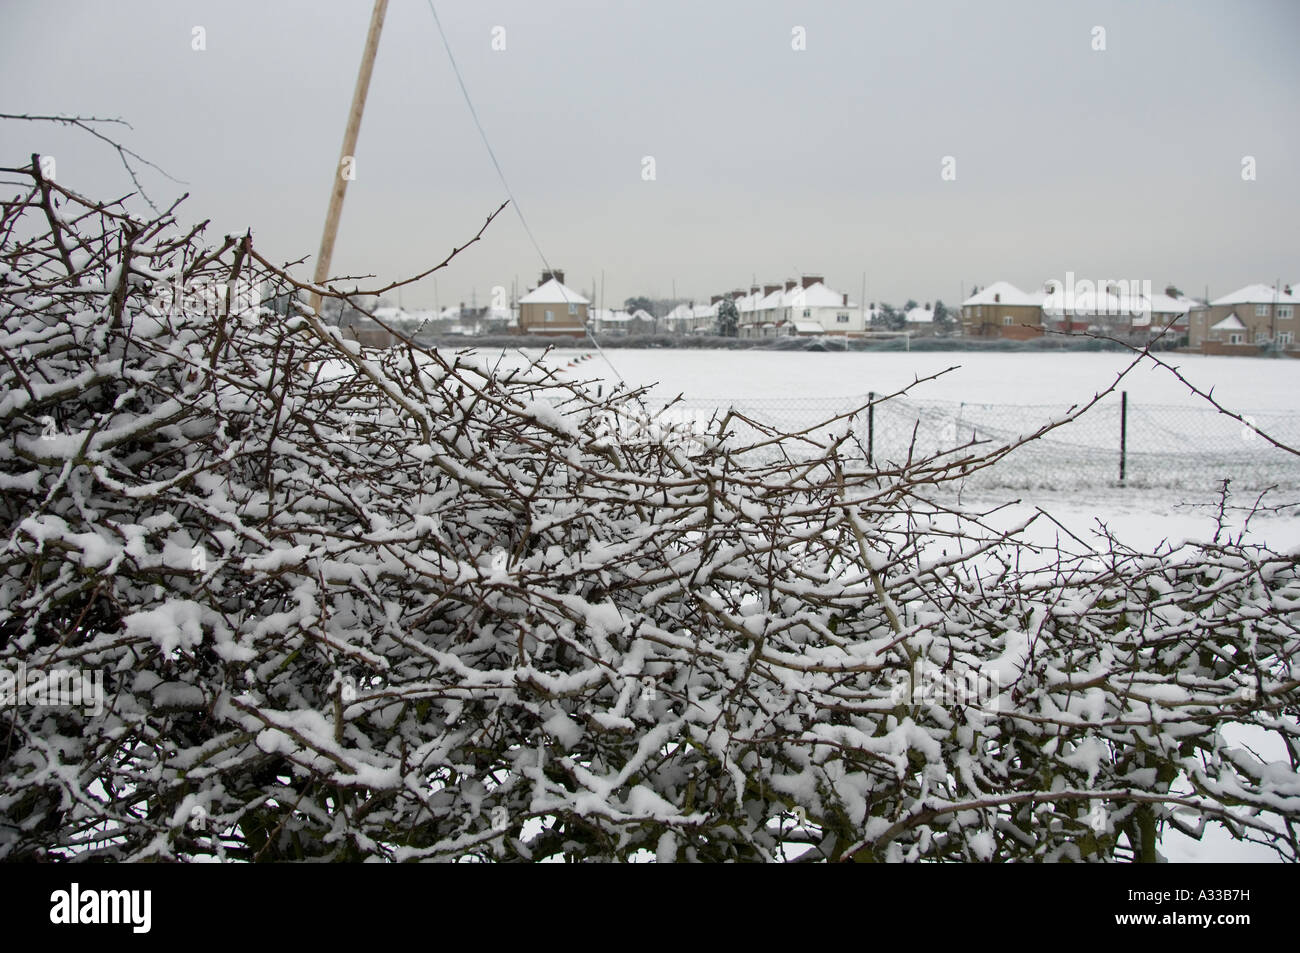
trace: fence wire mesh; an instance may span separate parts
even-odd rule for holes
[[[1300,488],[1300,456],[1275,447],[1249,427],[1211,407],[1144,404],[1117,395],[1035,441],[1016,449],[999,465],[970,475],[966,485],[1019,488],[1061,488],[1122,485],[1126,486],[1212,489],[1228,478],[1234,489]],[[1068,414],[1068,404],[1003,404],[897,398],[876,403],[871,413],[864,410],[835,428],[851,427],[878,464],[897,464],[907,459],[952,450],[975,439],[985,449],[1008,443]],[[842,398],[691,398],[678,402],[672,411],[702,419],[733,410],[757,422],[788,433],[809,430],[817,440],[833,435],[820,423],[869,404],[869,394]],[[1250,423],[1287,446],[1300,448],[1300,415],[1287,409],[1238,411]],[[738,443],[758,436],[757,429],[733,420],[728,429]]]

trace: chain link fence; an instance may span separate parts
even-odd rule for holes
[[[1082,415],[1015,451],[997,465],[968,476],[966,485],[1017,488],[1057,488],[1118,486],[1214,489],[1226,477],[1235,489],[1300,488],[1300,456],[1279,449],[1240,422],[1209,407],[1140,404],[1119,393]],[[1069,407],[1063,404],[1023,405],[896,398],[881,402],[832,428],[821,426],[826,420],[868,405],[873,394],[842,398],[690,398],[676,403],[671,411],[701,420],[731,410],[786,433],[811,430],[809,436],[822,441],[850,426],[878,464],[887,465],[951,450],[975,439],[983,451],[1011,442],[1067,415]],[[1300,449],[1300,416],[1294,411],[1273,409],[1242,413],[1247,421],[1283,444]],[[737,443],[759,437],[757,429],[734,419],[728,427]]]

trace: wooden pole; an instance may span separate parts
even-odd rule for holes
[[[350,156],[354,159],[361,121],[388,0],[376,0],[373,10],[342,146],[339,162],[336,166],[330,200],[313,282],[319,286],[327,280],[348,180],[343,174],[342,165]],[[311,307],[318,312],[322,297],[314,292],[311,298]]]

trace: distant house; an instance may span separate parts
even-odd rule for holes
[[[786,294],[796,286],[796,282],[791,281],[784,284],[764,285],[760,291],[756,288],[746,297],[744,305],[738,303],[740,318],[739,337],[767,337],[781,333],[778,328]]]
[[[646,334],[653,333],[656,329],[656,320],[653,315],[643,309],[639,308],[631,313],[631,321],[628,328],[629,333],[642,334]]]
[[[754,333],[757,326],[757,306],[763,295],[763,290],[756,285],[750,288],[749,292],[734,299],[738,313],[738,321],[737,336],[742,337],[751,337],[758,336]]]
[[[652,333],[654,324],[654,318],[642,309],[630,313],[625,310],[590,308],[590,325],[594,334],[609,336],[621,336]]]
[[[1043,335],[1043,303],[1046,297],[1046,291],[1025,292],[1005,281],[997,281],[973,294],[961,303],[961,319],[963,335],[973,337],[989,337],[1025,340]]]
[[[586,333],[590,301],[586,298],[563,284],[564,273],[558,270],[553,272],[543,272],[539,286],[520,298],[519,330],[526,334],[561,335],[583,337]]]
[[[847,294],[829,289],[821,275],[805,275],[798,281],[789,278],[785,283],[751,287],[748,294],[734,292],[740,319],[738,333],[742,337],[761,337],[821,333],[861,333],[864,329],[864,318],[858,304],[850,301]],[[812,330],[815,323],[820,331]]]
[[[1297,352],[1296,339],[1297,314],[1300,310],[1300,297],[1293,292],[1290,286],[1276,287],[1254,283],[1209,302],[1208,307],[1193,310],[1189,320],[1189,346],[1211,354],[1253,354],[1265,347],[1286,352]]]
[[[789,320],[793,322],[813,322],[819,324],[826,333],[844,333],[862,331],[863,316],[857,305],[849,300],[847,293],[835,291],[826,286],[819,276],[810,280],[805,276],[802,285],[791,293],[789,299]]]
[[[697,305],[693,303],[679,305],[667,314],[663,320],[669,332],[674,334],[691,333],[703,334],[716,332],[717,319],[717,304]]]
[[[392,306],[379,306],[372,311],[376,319],[396,331],[409,336],[419,331],[426,332],[436,330],[435,313],[428,309],[415,309],[409,310]]]
[[[1145,345],[1158,336],[1172,345],[1178,342],[1188,331],[1188,314],[1199,304],[1195,300],[1166,293],[1154,294],[1132,282],[1122,283],[1114,282],[1095,288],[1090,281],[1083,294],[1064,294],[1058,286],[1047,287],[1042,306],[1043,326],[1062,332],[1083,332],[1112,338],[1136,345]]]
[[[927,302],[924,306],[919,305],[905,312],[906,330],[913,335],[928,336],[934,334],[934,324],[935,312]]]

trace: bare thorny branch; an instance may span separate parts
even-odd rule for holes
[[[131,130],[130,124],[121,118],[110,118],[52,115],[40,115],[0,113],[0,119],[5,120],[40,122],[48,122],[80,129],[114,149],[138,193],[156,214],[160,211],[140,182],[136,168],[132,164],[132,160],[158,172],[174,183],[185,184],[182,180],[176,178],[158,165],[120,143],[96,127],[107,125],[118,125]]]

